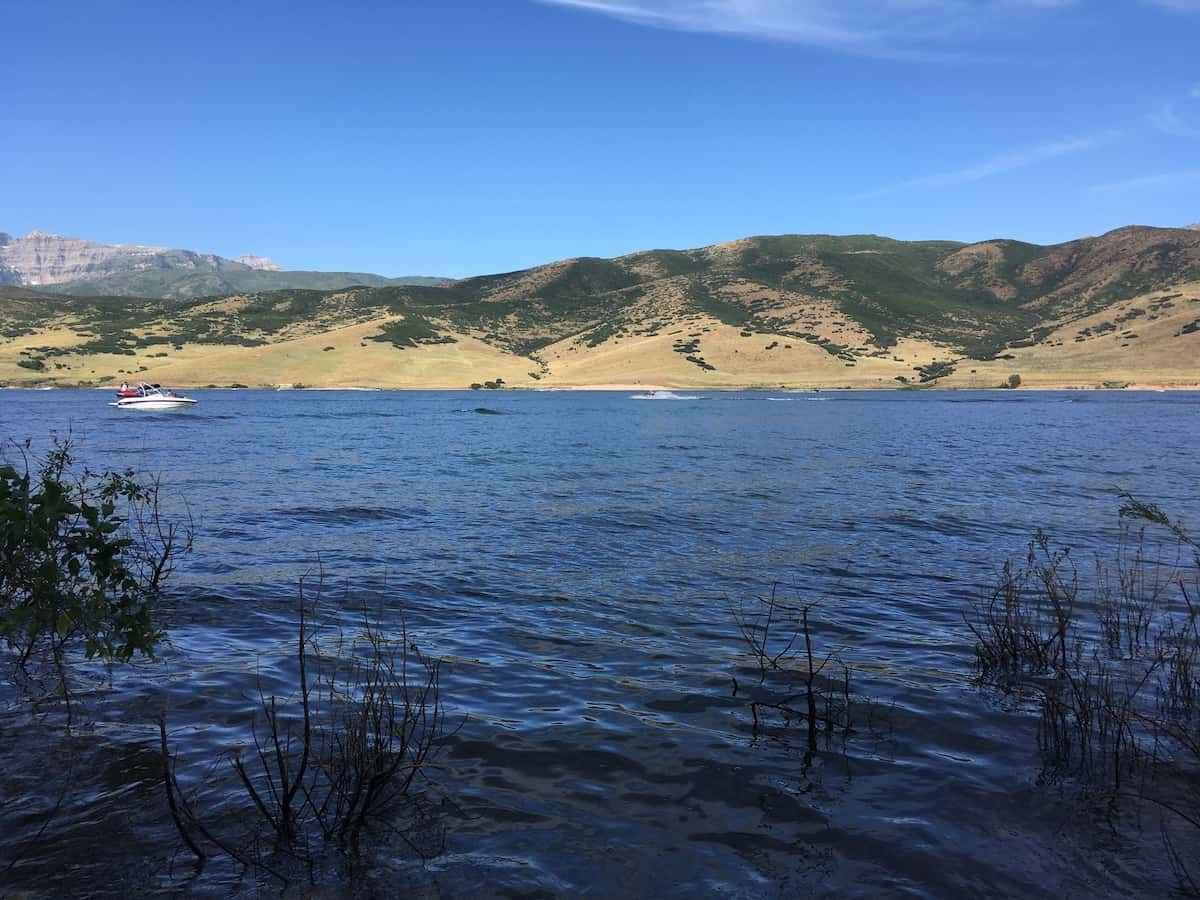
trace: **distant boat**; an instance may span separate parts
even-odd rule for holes
[[[110,405],[123,409],[164,410],[190,408],[199,401],[149,383],[140,383],[136,389],[124,389],[118,393],[119,399]],[[131,391],[133,396],[124,396]]]

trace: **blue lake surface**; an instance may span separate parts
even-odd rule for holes
[[[196,391],[196,409],[163,413],[116,411],[103,391],[0,391],[0,436],[45,446],[50,433],[71,433],[80,458],[92,467],[159,476],[171,510],[192,512],[196,547],[176,568],[162,613],[171,638],[161,660],[121,672],[90,698],[89,763],[47,846],[25,857],[10,882],[48,895],[250,890],[225,869],[181,874],[154,769],[158,712],[169,709],[173,734],[197,759],[228,750],[253,712],[260,675],[292,652],[298,578],[324,571],[326,608],[349,615],[364,604],[405,621],[422,650],[444,659],[442,696],[463,725],[449,741],[434,781],[445,802],[446,851],[422,866],[400,850],[375,871],[379,885],[424,896],[1127,896],[1168,890],[1170,871],[1151,864],[1157,831],[1120,838],[1037,782],[1036,714],[972,685],[973,642],[962,615],[1040,527],[1088,566],[1091,551],[1111,548],[1118,531],[1119,490],[1156,503],[1185,522],[1200,523],[1200,394],[1111,392],[709,393],[692,400],[635,400],[627,393]],[[874,699],[887,723],[806,764],[798,740],[754,733],[747,698],[732,687],[756,678],[734,614],[773,589],[821,602],[814,616],[817,639],[853,667],[855,690]],[[33,801],[0,808],[0,861],[34,819]],[[10,750],[8,791],[36,793],[29,751]],[[32,727],[11,706],[0,732],[11,748]]]

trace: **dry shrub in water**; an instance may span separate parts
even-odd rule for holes
[[[753,604],[734,611],[735,623],[753,659],[759,678],[750,706],[755,734],[765,727],[768,716],[776,716],[785,728],[793,722],[804,722],[807,764],[818,750],[819,737],[848,736],[854,731],[854,715],[859,708],[869,708],[871,704],[851,691],[851,668],[832,650],[823,654],[816,648],[811,619],[819,603],[814,601],[786,600],[780,596],[776,585],[767,597],[753,597]],[[735,677],[734,692],[740,688]]]
[[[981,676],[987,678],[1019,678],[1067,668],[1078,645],[1074,622],[1075,606],[1079,588],[1077,574],[1066,550],[1053,550],[1048,537],[1039,531],[1029,545],[1025,567],[1017,568],[1010,560],[1004,563],[997,585],[987,600],[976,605],[974,619],[966,618],[966,623],[977,639],[976,654]]]
[[[1041,780],[1056,783],[1070,782],[1100,797],[1146,801],[1164,813],[1164,840],[1171,863],[1183,888],[1200,894],[1196,865],[1176,845],[1181,833],[1190,844],[1200,839],[1200,602],[1200,544],[1158,508],[1124,496],[1121,538],[1112,561],[1097,560],[1095,576],[1084,589],[1067,551],[1052,549],[1049,539],[1039,533],[1031,543],[1023,568],[1005,563],[995,591],[965,619],[976,640],[977,673],[980,681],[1030,695],[1040,710],[1038,741],[1043,761]]]
[[[421,816],[421,797],[415,786],[431,764],[447,732],[439,687],[439,661],[422,654],[410,639],[402,617],[390,633],[367,615],[352,635],[337,627],[325,641],[312,629],[321,587],[311,601],[300,584],[295,694],[285,698],[260,694],[260,714],[253,726],[250,751],[233,753],[230,764],[240,790],[241,806],[232,817],[229,810],[200,812],[197,798],[181,788],[177,773],[177,758],[169,750],[165,717],[159,722],[166,799],[181,837],[198,860],[220,853],[250,868],[266,871],[284,883],[292,881],[295,861],[310,871],[314,859],[330,845],[355,852],[366,833],[374,828],[408,841],[408,829],[396,822]],[[235,834],[211,824],[222,816],[242,823]]]

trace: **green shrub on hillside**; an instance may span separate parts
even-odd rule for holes
[[[956,363],[952,361],[935,361],[915,369],[919,374],[919,380],[923,383],[936,380],[949,375],[955,371]]]
[[[446,343],[456,343],[454,338],[440,333],[425,317],[408,310],[402,320],[389,323],[381,328],[381,333],[368,339],[381,342],[389,342],[399,349],[417,346],[421,344]]]
[[[585,342],[588,347],[593,347],[601,345],[609,339],[616,332],[612,324],[604,323],[585,337]]]

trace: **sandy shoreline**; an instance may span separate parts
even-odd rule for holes
[[[297,392],[445,392],[486,394],[499,393],[528,393],[645,392],[764,393],[909,393],[937,392],[944,393],[980,392],[1013,393],[1048,392],[1200,392],[1200,383],[1131,384],[1125,387],[1107,387],[1102,385],[1058,384],[1023,385],[1015,389],[960,386],[881,387],[787,387],[767,388],[760,385],[732,386],[725,385],[710,387],[611,383],[606,384],[533,387],[523,386],[476,390],[461,387],[399,386],[393,387],[327,386],[307,385],[300,387],[289,385],[171,385],[176,390],[202,391],[207,390],[225,391],[256,390]],[[91,390],[101,392],[116,392],[113,385],[73,385],[60,383],[49,385],[0,385],[0,390],[48,391],[53,390]]]

